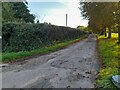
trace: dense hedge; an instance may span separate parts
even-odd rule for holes
[[[26,24],[18,23],[20,24],[12,23],[3,23],[2,30],[2,47],[3,45],[2,50],[4,52],[9,52],[14,51],[12,52],[24,51],[28,51],[39,48],[44,46],[48,46],[52,44],[54,44],[54,42],[61,42],[67,40],[74,39],[84,34],[85,34],[85,32],[75,29],[67,27],[58,26],[46,24]]]

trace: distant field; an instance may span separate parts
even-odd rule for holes
[[[120,57],[120,50],[119,52],[120,48],[120,45],[117,44],[117,39],[118,35],[114,33],[112,33],[112,38],[107,38],[103,36],[99,36],[98,39],[99,40],[98,45],[98,50],[101,63],[101,69],[99,74],[98,77],[97,83],[98,87],[105,88],[111,88],[116,89],[116,88],[111,81],[111,78],[113,75],[120,74],[120,72],[118,72],[118,70],[120,67],[118,61],[119,63]]]
[[[118,34],[116,33],[112,33],[111,37],[114,38],[118,38]]]

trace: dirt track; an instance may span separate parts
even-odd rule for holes
[[[8,66],[3,68],[3,79],[2,77],[3,83],[3,88],[45,88],[95,88],[95,82],[96,76],[99,70],[99,62],[97,57],[96,48],[96,38],[94,35],[90,35],[88,38],[81,41],[77,43],[71,45],[66,48],[46,55],[44,55],[20,62],[17,62]]]

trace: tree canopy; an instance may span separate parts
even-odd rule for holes
[[[116,27],[116,25],[119,26],[120,24],[120,2],[80,2],[80,10],[82,11],[81,13],[83,17],[83,18],[87,18],[89,20],[88,24],[88,28],[91,29],[92,29],[93,33],[94,31],[97,32],[102,32],[103,34],[103,31],[106,37],[106,28],[108,28],[108,36],[110,39],[112,30],[111,28]],[[119,29],[118,32],[120,29],[120,27]]]
[[[13,21],[23,22],[30,23],[34,23],[34,19],[35,19],[34,15],[30,14],[30,10],[29,12],[27,5],[27,2],[3,2],[2,5],[2,15],[3,21],[10,21],[15,22]]]

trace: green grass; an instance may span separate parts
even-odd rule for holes
[[[0,62],[6,63],[7,62],[11,62],[26,58],[30,58],[32,56],[40,55],[48,53],[54,51],[58,50],[67,46],[70,44],[74,43],[86,37],[84,36],[83,36],[79,38],[74,40],[70,40],[62,43],[57,43],[53,45],[48,47],[44,47],[40,49],[29,51],[31,52],[26,51],[25,53],[25,51],[17,52],[3,53],[2,54],[2,59],[0,59],[1,61]]]
[[[113,88],[111,89],[116,90],[116,88],[111,81],[111,78],[112,76],[118,74],[116,75],[120,74],[120,72],[118,72],[118,70],[120,67],[118,61],[119,63],[120,57],[120,45],[117,44],[117,39],[118,35],[116,34],[112,34],[112,38],[106,38],[103,36],[99,36],[98,39],[98,50],[100,58],[101,64],[101,69],[99,75],[98,74],[97,86],[103,88]]]

